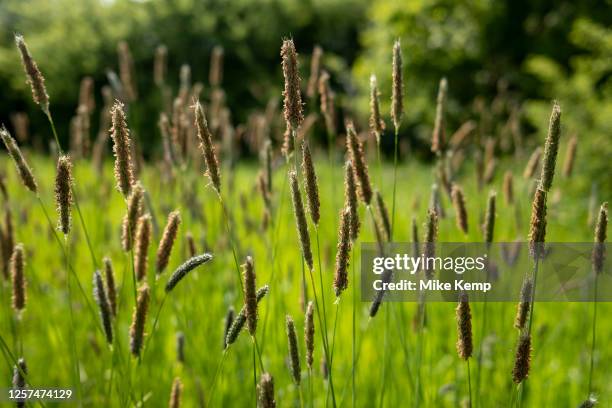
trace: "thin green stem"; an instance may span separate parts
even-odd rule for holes
[[[397,177],[398,155],[398,130],[397,126],[395,129],[394,146],[394,172],[393,187],[392,210],[392,220],[391,233],[390,242],[393,238],[394,227],[395,223],[395,217],[396,197]]]
[[[356,350],[355,346],[356,336],[356,310],[357,306],[356,293],[356,286],[357,286],[355,266],[355,251],[353,248],[352,256],[353,260],[352,265],[352,282],[353,280],[352,289],[352,342],[351,346],[352,358],[352,368],[351,372],[352,382],[352,387],[351,385],[352,392],[351,399],[353,408],[356,406]]]
[[[471,408],[472,406],[472,395],[471,378],[469,358],[466,361],[467,370],[468,386],[468,398],[469,398],[468,402],[468,406]]]
[[[217,366],[217,368],[214,375],[212,384],[210,390],[207,403],[206,402],[206,407],[208,407],[212,406],[212,404],[215,388],[217,381],[218,376],[219,376],[221,371],[224,364],[225,359],[227,355],[227,350],[228,349],[224,350],[222,354],[222,358]]]
[[[595,273],[594,287],[593,302],[593,309],[592,332],[592,337],[590,357],[590,364],[588,384],[588,391],[587,398],[590,396],[593,390],[592,385],[593,376],[594,368],[594,357],[596,346],[596,333],[597,313],[598,281],[598,273]]]

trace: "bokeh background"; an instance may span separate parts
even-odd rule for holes
[[[0,120],[8,124],[14,112],[32,111],[33,105],[14,44],[13,33],[23,33],[45,76],[52,99],[52,110],[62,138],[67,138],[70,119],[75,114],[81,78],[87,74],[94,78],[98,103],[101,107],[100,88],[107,83],[107,70],[117,71],[117,43],[127,40],[134,58],[139,100],[131,126],[139,129],[147,153],[159,146],[157,89],[153,83],[154,48],[163,43],[168,47],[169,83],[176,88],[181,64],[190,64],[193,80],[207,84],[211,50],[220,44],[224,49],[224,90],[234,123],[247,123],[254,108],[264,109],[271,97],[280,97],[281,81],[279,49],[282,37],[293,37],[302,57],[303,77],[307,78],[309,57],[315,44],[324,47],[324,66],[330,73],[343,113],[367,113],[368,78],[372,72],[378,76],[384,111],[389,111],[391,46],[396,36],[402,40],[407,115],[401,130],[401,140],[408,141],[421,160],[430,160],[429,142],[435,111],[432,107],[440,77],[449,78],[448,129],[452,131],[471,118],[480,121],[482,135],[498,137],[509,128],[509,119],[520,124],[519,130],[527,141],[547,124],[540,119],[549,112],[551,99],[558,99],[563,107],[564,131],[578,136],[581,167],[582,180],[578,188],[588,194],[594,182],[605,197],[612,189],[607,160],[612,156],[612,29],[611,1],[450,1],[428,0],[403,1],[361,0],[211,0],[141,1],[119,0],[3,0],[0,4]],[[29,115],[33,143],[46,128],[44,115]],[[384,144],[388,155],[392,150],[392,137]],[[312,137],[325,139],[323,126]],[[516,146],[508,146],[508,155]]]

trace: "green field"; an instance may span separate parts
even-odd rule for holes
[[[184,406],[254,406],[253,364],[259,377],[261,370],[246,332],[223,354],[224,319],[228,308],[241,309],[243,302],[232,252],[234,244],[240,264],[248,254],[254,258],[258,287],[268,283],[271,292],[259,304],[258,344],[264,369],[274,377],[277,406],[332,406],[332,396],[319,368],[323,353],[319,321],[315,318],[315,364],[309,373],[304,360],[302,292],[304,274],[288,188],[285,162],[279,155],[274,173],[272,221],[267,230],[262,229],[263,205],[256,186],[257,164],[247,162],[232,169],[222,165],[223,194],[230,216],[231,240],[216,194],[204,176],[192,168],[176,174],[175,183],[167,183],[156,167],[147,164],[140,177],[148,194],[147,209],[153,216],[154,232],[150,247],[148,280],[153,292],[146,330],[149,341],[140,360],[130,356],[128,345],[134,300],[131,257],[120,249],[120,226],[126,208],[122,195],[116,191],[110,158],[99,175],[88,161],[76,161],[74,186],[93,249],[93,261],[77,213],[73,207],[73,231],[67,236],[68,260],[76,273],[70,278],[63,256],[36,197],[21,185],[8,155],[2,154],[2,167],[7,174],[8,200],[3,206],[11,208],[16,242],[24,243],[26,256],[27,306],[20,320],[10,308],[10,281],[2,281],[0,332],[11,353],[3,348],[0,388],[10,386],[15,356],[24,356],[28,365],[28,382],[35,387],[70,387],[76,390],[79,406],[133,406],[144,400],[146,406],[167,406],[173,378],[182,379]],[[339,214],[343,199],[341,150],[331,168],[323,151],[315,156],[321,200],[320,246],[314,228],[310,225],[318,302],[324,295],[328,336],[333,347],[332,375],[337,406],[371,406],[458,406],[468,399],[466,367],[455,351],[456,336],[455,303],[428,304],[426,329],[420,335],[413,327],[417,306],[410,303],[385,303],[375,318],[368,318],[369,303],[359,301],[359,243],[375,241],[366,209],[361,205],[362,232],[352,254],[348,288],[336,304],[332,286]],[[587,396],[591,342],[592,303],[537,303],[534,313],[532,369],[522,391],[523,407],[562,407],[579,405]],[[487,329],[484,337],[480,336],[482,302],[472,304],[475,352],[482,346],[482,364],[471,358],[472,399],[483,407],[509,406],[518,396],[511,374],[518,331],[513,326],[516,303],[490,303]],[[520,176],[527,158],[501,163],[493,182],[478,193],[472,164],[465,161],[458,180],[465,190],[471,241],[482,241],[480,222],[489,189],[499,192],[494,240],[498,242],[526,239],[531,203],[530,184]],[[549,199],[547,241],[591,242],[594,227],[587,225],[589,197],[579,192],[576,179],[557,177]],[[420,164],[400,165],[398,175],[395,241],[410,241],[411,218],[416,216],[422,237],[433,174],[431,168]],[[105,255],[112,259],[119,288],[119,312],[114,322],[115,338],[112,348],[106,345],[92,291],[92,275]],[[602,303],[599,307],[593,388],[603,407],[612,396],[612,384],[609,380],[612,353],[609,343],[611,305]],[[166,297],[155,332],[152,324],[164,296],[163,286],[172,270],[189,257],[185,236],[188,231],[194,235],[198,252],[209,251],[215,259],[191,273]],[[169,211],[178,209],[183,219],[168,270],[156,282],[154,269],[155,251]],[[57,218],[53,196],[55,164],[51,159],[26,152],[40,188],[40,198],[55,225]],[[298,335],[302,367],[302,388],[295,387],[289,372],[285,314],[293,315]],[[439,221],[439,242],[465,240],[457,228],[448,197],[442,194],[447,217]],[[507,206],[501,196],[503,169],[514,170],[516,199],[521,222],[517,227],[513,208]],[[370,160],[371,179],[382,189],[387,206],[391,210],[393,167],[385,164],[382,178],[374,160]],[[177,362],[176,333],[185,333],[184,363]],[[312,287],[306,271],[307,297],[312,300]],[[318,257],[322,265],[322,288],[318,278]],[[481,382],[478,393],[475,380],[480,370]]]

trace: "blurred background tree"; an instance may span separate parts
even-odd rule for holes
[[[134,57],[139,95],[132,124],[142,139],[157,140],[158,92],[152,80],[154,49],[162,43],[169,47],[169,83],[176,88],[180,66],[185,62],[191,65],[193,81],[207,83],[210,54],[215,44],[225,47],[223,85],[234,123],[245,123],[252,108],[263,109],[270,97],[280,97],[282,83],[279,52],[282,37],[293,37],[300,53],[305,87],[309,66],[309,54],[316,43],[325,49],[324,66],[329,70],[344,113],[357,114],[357,122],[366,125],[368,75],[376,73],[382,94],[383,112],[388,112],[390,93],[391,49],[394,39],[401,38],[404,60],[406,115],[400,136],[423,158],[430,156],[428,147],[435,110],[435,97],[439,80],[444,76],[449,80],[447,131],[449,135],[468,119],[477,119],[481,136],[499,137],[512,112],[520,112],[519,123],[529,148],[529,138],[542,140],[552,99],[561,100],[566,134],[576,133],[580,139],[579,156],[589,178],[583,181],[585,192],[595,180],[606,194],[612,191],[609,168],[612,103],[610,99],[612,63],[611,4],[609,0],[563,1],[538,0],[468,1],[434,0],[307,0],[168,0],[146,1],[122,0],[5,0],[0,3],[0,121],[8,123],[10,113],[20,111],[34,112],[12,37],[15,32],[22,33],[46,77],[54,113],[64,139],[68,133],[68,124],[76,109],[80,79],[85,75],[93,76],[100,105],[99,88],[107,83],[106,70],[117,70],[117,43],[126,40]],[[31,133],[46,132],[42,115],[30,114]],[[389,152],[392,137],[385,138],[386,147]]]

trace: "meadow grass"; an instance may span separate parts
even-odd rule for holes
[[[190,273],[169,295],[154,332],[152,315],[146,323],[145,349],[139,361],[129,356],[129,328],[133,306],[130,254],[122,250],[120,237],[125,201],[115,190],[111,161],[106,162],[99,176],[86,161],[75,160],[73,172],[81,210],[95,254],[112,259],[117,287],[117,317],[113,324],[113,349],[109,347],[82,294],[72,285],[72,320],[69,313],[64,260],[35,197],[23,188],[6,155],[0,160],[6,171],[10,203],[15,219],[15,242],[23,242],[26,254],[27,306],[17,326],[10,308],[10,284],[3,280],[0,331],[14,357],[25,356],[28,366],[28,381],[31,385],[78,388],[73,384],[75,367],[66,345],[73,340],[79,362],[80,392],[83,406],[126,406],[145,398],[148,406],[167,406],[175,377],[181,378],[183,404],[197,407],[202,393],[211,406],[249,406],[254,403],[252,341],[245,332],[223,353],[224,318],[230,306],[239,311],[244,303],[237,285],[231,244],[240,260],[252,255],[257,267],[257,286],[270,285],[270,292],[258,305],[262,328],[257,333],[263,368],[273,376],[277,406],[299,406],[301,393],[294,384],[287,363],[286,314],[293,315],[298,335],[304,332],[304,314],[301,308],[302,261],[288,189],[274,191],[274,225],[278,249],[271,264],[269,239],[262,239],[261,218],[264,203],[259,199],[249,200],[244,210],[237,203],[241,194],[250,195],[256,185],[256,164],[245,162],[235,168],[235,191],[222,187],[232,221],[233,242],[229,239],[217,194],[200,174],[193,174],[188,185],[177,183],[174,190],[160,183],[160,170],[146,165],[140,177],[154,206],[146,209],[162,221],[173,210],[181,211],[181,227],[167,266],[172,271],[190,257],[185,231],[192,232],[199,253],[205,252],[204,239],[215,260]],[[370,302],[355,301],[355,358],[351,345],[353,296],[360,296],[359,274],[349,274],[349,289],[343,292],[332,346],[334,307],[333,278],[339,207],[342,198],[321,194],[321,219],[318,227],[324,296],[329,315],[327,328],[333,353],[333,375],[337,406],[351,406],[353,358],[357,361],[354,378],[357,406],[372,406],[378,403],[384,386],[384,406],[404,406],[416,400],[409,372],[416,372],[418,336],[410,323],[417,312],[417,303],[399,303],[372,319],[367,318]],[[586,396],[589,374],[592,305],[585,303],[539,303],[532,331],[532,363],[522,406],[577,406]],[[456,354],[455,303],[427,305],[427,322],[420,360],[420,396],[423,406],[452,406],[467,397],[467,374]],[[514,388],[511,378],[517,330],[513,327],[516,303],[489,303],[485,339],[476,329],[474,343],[478,350],[483,343],[480,406],[507,406]],[[430,166],[400,163],[397,169],[396,207],[393,240],[411,242],[411,222],[413,215],[422,231],[433,180]],[[548,200],[547,240],[592,242],[593,230],[587,224],[587,198],[577,192],[575,179],[557,178],[548,197],[562,191],[562,200]],[[467,168],[461,182],[466,199],[469,227],[467,237],[457,229],[448,196],[441,195],[448,216],[439,220],[439,241],[482,241],[480,225],[487,196],[478,193],[474,174]],[[522,228],[517,229],[514,208],[499,200],[495,229],[495,242],[526,238],[531,201],[529,182],[515,176],[515,204],[523,218]],[[612,389],[606,368],[612,366],[612,351],[604,342],[612,327],[608,319],[598,319],[596,331],[599,339],[592,385],[600,401],[610,400]],[[92,304],[92,264],[86,238],[80,223],[73,223],[69,246],[70,262]],[[304,406],[331,406],[331,397],[317,365],[324,353],[320,335],[314,337],[314,362],[310,385],[306,364],[302,361],[302,379],[313,391],[303,392]],[[42,201],[52,203],[55,160],[26,152],[37,181]],[[151,291],[150,315],[156,312],[165,295],[162,284],[155,285],[155,252],[163,231],[153,228],[149,256],[148,280]],[[330,183],[342,184],[341,163],[334,163],[335,172],[321,153],[314,156],[320,191],[331,192]],[[359,271],[360,243],[376,240],[364,207],[360,207],[362,230],[350,260]],[[0,388],[10,386],[14,362],[3,352]],[[186,187],[194,193],[199,204],[193,207],[178,198]],[[176,335],[184,333],[184,363],[176,358]],[[382,179],[392,181],[395,170],[392,165],[382,166]],[[490,188],[501,192],[504,173],[499,170]],[[282,167],[274,173],[274,186],[281,186],[286,175]],[[481,328],[480,306],[476,306],[472,317],[474,328]],[[501,162],[500,167],[521,175],[522,166]],[[605,316],[612,306],[601,302],[597,314]],[[380,377],[385,355],[385,382],[381,384]],[[286,194],[283,207],[278,205],[281,194]],[[304,357],[303,341],[299,339],[300,355]],[[390,188],[384,198],[391,200]]]

